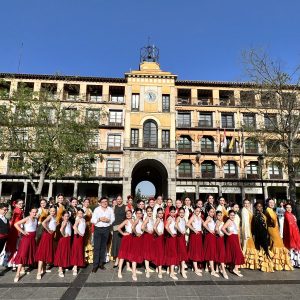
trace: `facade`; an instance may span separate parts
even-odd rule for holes
[[[134,194],[137,184],[144,180],[149,180],[155,185],[157,194],[174,199],[187,195],[194,199],[204,199],[209,193],[217,196],[224,195],[227,200],[241,202],[245,196],[252,200],[272,196],[283,199],[287,197],[288,179],[284,169],[279,166],[267,162],[261,154],[268,150],[264,146],[254,141],[244,132],[243,127],[248,124],[258,129],[262,126],[268,126],[268,122],[262,114],[249,112],[249,106],[254,108],[262,103],[263,99],[256,98],[249,83],[193,81],[178,80],[176,75],[161,70],[152,48],[147,56],[141,59],[139,70],[126,73],[124,78],[110,78],[0,73],[0,77],[6,82],[0,85],[1,105],[5,105],[11,95],[21,82],[36,92],[50,86],[55,91],[53,95],[82,114],[97,120],[99,127],[92,141],[99,151],[99,156],[95,164],[95,173],[87,180],[70,175],[62,179],[54,180],[46,180],[42,196],[49,197],[61,192],[68,196],[82,196],[96,197],[104,194],[112,197],[120,193],[125,197],[130,194]],[[14,153],[7,154],[3,153],[0,160],[0,195],[6,197],[21,191],[27,194],[33,193],[28,179],[10,170],[10,164],[16,158]],[[300,194],[300,175],[297,185]]]

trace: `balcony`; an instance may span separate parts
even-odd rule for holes
[[[214,149],[214,147],[201,147],[201,153],[211,153],[215,152]]]
[[[269,178],[272,179],[283,179],[283,174],[269,174]]]
[[[121,151],[122,149],[122,145],[121,144],[119,145],[107,145],[107,150],[110,151]]]
[[[124,126],[122,121],[109,121],[108,124],[108,126],[113,127],[123,127]]]
[[[192,127],[191,124],[191,122],[177,122],[177,125],[175,125],[179,128],[188,128]]]
[[[246,178],[249,179],[260,179],[260,175],[258,174],[246,174]]]
[[[183,153],[188,153],[193,152],[192,146],[191,144],[189,148],[186,144],[185,147],[177,146],[177,151]]]
[[[201,174],[202,178],[215,178],[215,172],[202,172]]]
[[[198,127],[203,128],[211,128],[213,127],[213,123],[212,120],[199,120],[198,123]]]
[[[117,178],[122,177],[121,172],[121,170],[112,171],[106,170],[106,177],[113,178]]]
[[[192,103],[191,98],[189,97],[176,97],[176,104],[179,105],[191,105]]]
[[[239,174],[237,173],[224,173],[224,178],[228,179],[227,178],[229,179],[234,178],[239,178]]]
[[[245,154],[255,154],[259,153],[259,149],[257,148],[247,148],[249,149],[245,149]]]
[[[143,141],[143,147],[146,148],[158,148],[158,146],[157,142],[149,142]]]
[[[180,178],[194,178],[193,173],[191,172],[182,172],[178,171],[177,173],[177,177]]]

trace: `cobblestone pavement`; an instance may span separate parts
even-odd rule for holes
[[[0,269],[0,299],[81,299],[87,300],[94,299],[123,299],[127,300],[132,299],[191,299],[189,300],[210,298],[223,299],[234,299],[238,300],[249,299],[300,299],[300,269],[290,272],[276,272],[268,274],[257,271],[243,270],[244,278],[239,278],[233,274],[229,274],[229,280],[212,277],[207,273],[204,272],[202,277],[198,277],[190,271],[188,273],[188,278],[184,279],[178,275],[179,281],[171,280],[165,273],[163,279],[159,279],[156,273],[152,273],[150,278],[146,278],[144,274],[138,276],[138,282],[132,282],[131,273],[124,271],[122,280],[117,278],[117,270],[112,268],[110,263],[105,271],[100,270],[95,274],[90,274],[91,268],[90,266],[80,271],[77,277],[73,276],[71,271],[67,271],[64,278],[58,278],[57,269],[53,268],[51,273],[46,273],[40,281],[36,281],[36,269],[22,277],[18,283],[12,283],[15,273],[10,270]]]

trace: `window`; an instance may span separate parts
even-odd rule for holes
[[[178,143],[178,151],[183,152],[191,152],[192,150],[192,142],[190,137],[188,136],[180,136]]]
[[[30,108],[22,107],[16,107],[16,110],[15,115],[16,119],[20,122],[24,122],[25,123],[30,122],[32,116],[32,112]]]
[[[213,127],[213,117],[211,112],[203,112],[199,113],[199,127]]]
[[[225,152],[237,153],[238,151],[238,140],[234,137],[226,137],[226,145],[223,146],[226,146],[222,148],[222,151]]]
[[[191,89],[178,89],[177,92],[177,104],[185,105],[186,104],[191,104]]]
[[[201,172],[202,178],[214,178],[215,176],[215,164],[211,161],[204,161],[201,165]]]
[[[243,117],[243,122],[244,126],[248,127],[246,128],[251,128],[255,129],[256,127],[256,121],[255,114],[244,114]]]
[[[212,99],[212,90],[206,90],[198,89],[197,92],[198,105],[211,105],[213,104]]]
[[[8,171],[7,173],[11,175],[16,175],[21,173],[22,172],[23,160],[20,156],[10,156],[8,160]]]
[[[16,129],[15,132],[16,139],[15,143],[19,143],[23,144],[28,142],[28,131],[25,129]]]
[[[168,130],[162,130],[162,148],[169,148],[170,146],[170,131]]]
[[[229,162],[231,161],[227,162],[224,166],[224,172],[225,178],[235,178],[237,175],[237,166],[235,162]]]
[[[210,137],[204,136],[203,138],[202,136],[201,143],[201,152],[214,152],[214,141],[212,137]]]
[[[107,147],[108,149],[113,150],[117,150],[121,149],[121,135],[119,134],[109,134],[108,136]]]
[[[266,144],[267,148],[267,152],[269,155],[272,154],[277,154],[279,153],[281,149],[280,148],[280,142],[277,140],[268,140]]]
[[[264,117],[264,119],[265,129],[270,130],[274,130],[276,128],[277,124],[277,119],[276,115],[266,114]]]
[[[76,118],[77,114],[77,109],[75,108],[68,108],[64,109],[64,116],[67,120],[71,120],[75,118]]]
[[[251,106],[255,106],[255,92],[253,91],[241,91],[240,94],[240,102],[242,106],[247,106],[245,107]]]
[[[88,122],[92,122],[98,124],[99,124],[100,120],[100,110],[98,109],[86,109],[86,121]]]
[[[235,100],[234,97],[234,91],[232,90],[219,90],[220,106],[227,106],[234,105]]]
[[[268,168],[270,179],[282,179],[282,169],[281,165],[276,163],[271,163],[273,164],[270,164]]]
[[[118,159],[109,159],[108,161],[107,159],[106,172],[106,176],[109,177],[119,177],[121,176],[120,171],[120,160]]]
[[[90,145],[93,149],[97,149],[98,147],[99,136],[98,132],[93,132],[90,134],[89,141]]]
[[[56,112],[54,108],[48,107],[41,107],[40,110],[40,117],[43,122],[48,123],[52,123],[52,124],[56,122]]]
[[[274,92],[262,92],[261,95],[261,105],[264,107],[275,107],[277,106],[277,102],[276,95]]]
[[[132,94],[131,109],[133,111],[139,111],[139,107],[140,95],[138,94]]]
[[[162,111],[165,112],[170,112],[170,95],[162,95]]]
[[[157,126],[156,122],[152,121],[153,120],[149,120],[144,123],[143,132],[143,146],[146,148],[157,148]]]
[[[257,179],[259,178],[258,171],[258,163],[256,162],[251,162],[247,165],[246,169],[246,173],[247,179]]]
[[[222,128],[234,128],[234,115],[232,114],[228,114],[222,113],[221,117],[222,123]]]
[[[258,142],[256,140],[249,138],[245,140],[245,153],[258,153]]]
[[[9,97],[10,88],[11,82],[7,81],[1,81],[0,84],[0,99],[8,99]]]
[[[137,129],[131,129],[131,147],[138,147],[139,145],[138,141],[139,139],[139,130]]]
[[[122,124],[122,115],[123,115],[122,111],[114,110],[110,110],[109,113],[109,125],[114,126],[122,126],[123,122]]]
[[[178,173],[179,177],[192,177],[192,165],[190,161],[183,161],[179,164],[178,169]]]
[[[177,120],[177,126],[180,127],[191,127],[191,114],[189,113],[178,113]]]

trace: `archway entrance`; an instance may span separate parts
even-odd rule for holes
[[[166,199],[168,196],[168,173],[166,169],[162,163],[154,159],[144,159],[136,164],[132,171],[132,175],[131,190],[132,195],[135,195],[136,187],[140,182],[145,181],[150,181],[155,187],[155,196],[162,195]]]

